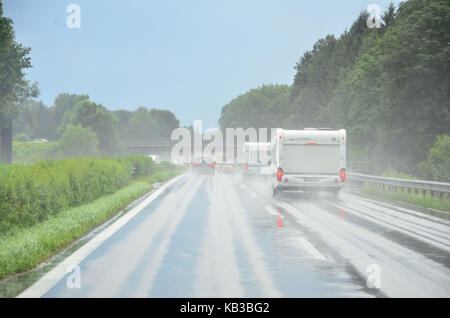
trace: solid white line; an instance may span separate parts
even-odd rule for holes
[[[99,246],[116,232],[161,194],[171,185],[179,180],[182,176],[178,176],[169,181],[155,191],[148,197],[141,202],[134,208],[116,221],[97,235],[55,267],[54,269],[47,273],[31,286],[27,289],[17,296],[17,298],[36,298],[41,297],[46,293],[59,281],[67,274],[69,269],[72,268],[80,263]]]
[[[326,259],[310,242],[306,239],[302,237],[301,237],[297,239],[302,245],[315,259],[320,260],[326,260]]]
[[[268,213],[275,216],[280,216],[280,218],[284,219],[284,216],[280,213],[276,211],[275,210],[275,209],[270,206],[266,206],[265,208]]]

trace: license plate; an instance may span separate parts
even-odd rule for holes
[[[320,180],[317,178],[304,178],[304,181],[307,182],[317,182]]]

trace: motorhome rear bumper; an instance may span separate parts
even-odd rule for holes
[[[282,176],[282,181],[277,183],[275,187],[279,190],[305,190],[309,189],[317,191],[326,190],[338,190],[344,187],[344,183],[340,182],[339,176],[335,176],[333,175],[329,176],[317,175],[307,175],[303,176],[295,175],[291,175],[287,174]]]

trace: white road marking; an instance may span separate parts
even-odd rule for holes
[[[275,216],[279,217],[278,216],[282,219],[284,219],[284,216],[273,208],[274,207],[268,206],[265,207],[265,208],[268,213],[274,216]]]
[[[301,237],[297,239],[300,243],[313,257],[318,260],[326,260],[326,259],[310,242],[306,239],[302,237]]]
[[[70,266],[74,266],[79,264],[98,247],[122,227],[161,194],[171,185],[184,176],[179,176],[174,178],[153,192],[150,196],[145,199],[134,208],[97,235],[55,267],[54,269],[47,273],[31,286],[27,289],[17,296],[17,298],[36,298],[41,297],[46,293],[59,281],[67,274],[67,270]]]

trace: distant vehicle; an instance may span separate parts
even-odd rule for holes
[[[221,173],[225,174],[234,173],[236,169],[236,167],[234,163],[230,162],[228,162],[221,164],[219,167]]]
[[[194,173],[203,174],[213,174],[215,173],[216,163],[212,158],[206,157],[199,157],[194,159],[192,163],[192,170]]]
[[[319,129],[310,128],[303,130],[289,130],[277,129],[272,133],[271,140],[271,174],[270,178],[274,196],[281,191],[288,190],[319,191],[330,191],[337,194],[344,185],[346,178],[346,129],[339,130]]]
[[[244,180],[252,178],[263,179],[270,175],[271,169],[270,170],[271,147],[271,143],[265,143],[245,142],[243,146],[243,150],[245,155],[245,163],[242,171]]]
[[[37,138],[39,139],[34,139],[33,142],[40,142],[47,143],[48,141],[48,140],[41,138]]]

